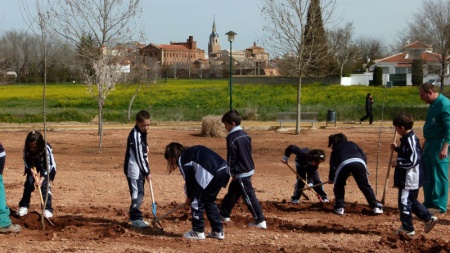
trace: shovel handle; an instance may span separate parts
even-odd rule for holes
[[[185,206],[185,203],[180,203],[182,204],[179,204],[174,208],[170,210],[158,218],[153,220],[152,219],[152,223],[155,223],[160,221],[179,209]]]

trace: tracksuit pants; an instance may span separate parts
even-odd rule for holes
[[[227,185],[230,177],[225,168],[216,174],[212,180],[204,190],[199,184],[194,193],[194,197],[191,204],[192,222],[192,229],[197,232],[204,232],[205,229],[204,224],[204,218],[203,214],[206,212],[207,219],[210,223],[213,232],[223,232],[223,225],[220,217],[220,213],[216,201],[217,196],[222,188],[225,188]]]
[[[143,202],[144,194],[144,187],[145,179],[132,179],[128,177],[127,178],[131,200],[131,204],[129,210],[129,218],[131,221],[138,220],[143,220],[143,214],[140,208]]]
[[[35,178],[34,178],[32,173],[31,172],[26,174],[26,180],[24,184],[24,189],[22,198],[19,203],[19,207],[24,207],[29,208],[30,204],[31,196],[32,193],[35,189]],[[47,191],[48,188],[48,197],[47,202],[45,208],[45,210],[50,210],[48,211],[53,212],[52,203],[52,195],[51,188],[48,181],[47,177],[44,177],[44,179],[41,186],[40,186],[42,197],[45,202]]]
[[[303,188],[305,187],[305,183],[302,181],[304,180],[308,182],[308,184],[313,184],[313,185],[317,184],[322,183],[322,182],[319,176],[318,170],[311,171],[308,173],[303,169],[302,169],[297,166],[297,172],[298,174],[302,179],[297,178],[296,185],[295,183],[293,197],[292,195],[291,200],[299,200],[303,192]],[[327,195],[324,191],[322,186],[318,186],[313,188],[316,193],[322,198],[322,200],[328,199]]]
[[[414,228],[412,220],[413,219],[412,215],[413,213],[420,219],[424,221],[428,221],[431,219],[432,215],[427,209],[424,205],[417,200],[419,191],[419,189],[413,190],[399,189],[398,200],[398,205],[400,213],[400,220],[404,229],[408,231],[414,231]]]
[[[251,180],[251,176],[242,178],[234,179],[231,181],[229,186],[228,191],[223,200],[220,207],[220,215],[223,217],[230,217],[232,209],[241,196],[243,197],[248,209],[251,213],[254,219],[256,224],[264,221],[264,217],[261,206],[258,199],[256,197],[254,189]]]
[[[335,209],[345,207],[344,196],[345,198],[345,188],[346,182],[349,176],[353,175],[358,187],[365,197],[368,203],[371,208],[381,207],[377,200],[373,190],[368,180],[368,173],[366,168],[363,163],[357,162],[352,162],[343,167],[337,175],[334,186],[335,202]]]

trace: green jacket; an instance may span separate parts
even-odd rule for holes
[[[425,123],[423,127],[423,134],[426,141],[435,141],[440,140],[450,144],[450,100],[441,94],[440,93],[436,100],[431,103],[428,109],[427,115]]]

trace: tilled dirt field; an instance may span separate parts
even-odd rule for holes
[[[392,169],[383,215],[374,216],[352,178],[346,183],[346,215],[340,216],[331,213],[334,199],[332,185],[325,185],[325,190],[333,202],[321,204],[311,192],[306,192],[310,200],[303,199],[300,204],[291,204],[290,200],[296,176],[280,161],[287,145],[294,144],[303,147],[325,149],[327,158],[319,169],[322,180],[328,179],[328,157],[331,151],[326,145],[330,134],[341,132],[360,145],[368,156],[371,182],[379,200],[382,195],[390,153],[389,146],[393,139],[394,131],[390,124],[373,126],[354,124],[340,125],[336,128],[303,128],[300,135],[294,135],[292,131],[279,131],[244,124],[253,140],[253,156],[256,166],[253,183],[266,217],[268,229],[264,230],[246,227],[253,219],[241,200],[233,211],[230,223],[224,224],[225,240],[207,239],[203,241],[194,241],[183,239],[182,234],[191,229],[189,208],[180,209],[162,221],[164,231],[152,226],[147,229],[134,229],[129,226],[127,214],[130,199],[123,169],[123,162],[127,136],[133,125],[105,128],[102,151],[98,149],[98,136],[94,127],[60,128],[53,126],[47,133],[47,140],[52,144],[57,165],[57,174],[53,187],[54,205],[54,228],[47,223],[41,224],[39,198],[36,191],[33,195],[29,215],[19,218],[11,215],[13,222],[22,225],[23,231],[18,234],[0,234],[0,248],[2,252],[319,252],[450,252],[449,234],[450,224],[448,214],[438,214],[439,220],[434,229],[428,234],[423,233],[423,224],[415,218],[416,233],[414,237],[392,234],[400,225],[397,209],[397,189],[392,188]],[[201,123],[190,123],[185,127],[151,127],[149,135],[151,169],[158,217],[184,201],[183,178],[178,172],[167,175],[163,153],[164,147],[173,140],[189,146],[206,145],[224,157],[226,153],[224,138],[208,138],[199,136]],[[8,204],[12,211],[16,211],[23,189],[23,163],[21,159],[24,140],[28,131],[38,126],[19,126],[16,131],[12,125],[0,129],[0,141],[6,149],[7,155],[4,177]],[[148,222],[152,220],[150,190],[147,186],[143,211]],[[220,204],[226,189],[219,194],[217,202]],[[421,126],[416,126],[416,133],[422,138]],[[206,233],[211,230],[206,222]],[[294,156],[289,161],[293,165]]]

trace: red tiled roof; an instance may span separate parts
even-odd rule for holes
[[[160,49],[165,50],[185,50],[189,49],[189,48],[183,45],[176,45],[160,44],[151,44],[154,46]]]
[[[378,62],[387,63],[397,63],[401,64],[402,63],[406,63],[411,64],[413,60],[412,58],[406,58],[407,54],[408,53],[400,53],[395,55],[384,58],[379,60],[375,60],[375,62],[380,63]],[[422,52],[421,57],[422,61],[427,62],[440,62],[441,58],[439,54],[431,53],[433,52]]]
[[[415,42],[409,44],[403,47],[405,49],[421,49],[426,48],[424,49],[429,49],[432,47],[429,45],[419,41],[415,41]]]

